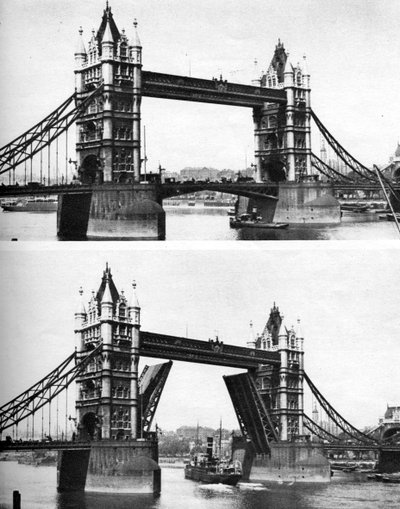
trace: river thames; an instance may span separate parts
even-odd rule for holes
[[[56,488],[56,466],[45,466],[37,467],[8,461],[0,463],[0,509],[12,509],[12,492],[17,489],[21,494],[21,508],[26,509],[195,509],[336,509],[342,507],[349,509],[398,509],[400,502],[400,485],[379,483],[375,481],[367,481],[364,473],[335,474],[330,484],[311,485],[293,484],[271,484],[263,486],[258,484],[242,483],[235,487],[220,485],[207,485],[184,479],[183,468],[162,468],[162,491],[160,496],[144,495],[130,495],[83,493],[70,493],[58,494]]]
[[[285,230],[264,230],[248,228],[242,229],[230,229],[229,224],[229,219],[226,208],[218,207],[213,208],[200,205],[189,207],[183,205],[179,207],[166,206],[166,240],[178,241],[189,240],[300,240],[362,240],[366,241],[387,240],[398,240],[398,233],[393,222],[379,220],[377,215],[373,213],[345,215],[340,225],[291,225]],[[48,241],[57,240],[56,229],[56,213],[1,212],[0,211],[0,241],[7,241],[14,239],[24,241]]]

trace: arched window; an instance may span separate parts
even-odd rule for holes
[[[273,116],[269,117],[269,127],[272,128],[276,128],[277,126],[277,120],[276,116]]]
[[[122,43],[120,47],[120,56],[124,58],[127,56],[127,49],[126,44]]]

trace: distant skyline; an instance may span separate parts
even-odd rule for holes
[[[279,2],[264,0],[250,0],[241,4],[231,0],[206,0],[202,2],[170,0],[109,0],[118,29],[125,28],[128,38],[133,33],[132,22],[136,17],[143,50],[143,68],[147,70],[209,78],[221,75],[227,80],[249,83],[254,74],[254,59],[258,59],[260,71],[267,69],[279,37],[289,52],[294,64],[306,53],[311,79],[311,105],[322,121],[345,148],[364,164],[385,164],[393,154],[400,136],[400,109],[397,104],[400,82],[400,41],[398,36],[399,0],[283,0]],[[0,102],[2,121],[0,128],[0,147],[41,119],[69,96],[74,90],[74,53],[79,26],[83,26],[85,43],[90,39],[92,29],[98,28],[106,2],[97,0],[82,2],[75,0],[16,0],[0,3],[0,64],[2,71]],[[159,163],[169,171],[178,171],[186,166],[208,166],[238,170],[253,162],[253,132],[252,113],[250,109],[196,103],[144,98],[142,105],[142,125],[146,125],[148,171],[156,171]],[[313,131],[313,151],[319,153],[319,135]]]
[[[74,350],[74,314],[77,304],[79,286],[83,286],[85,300],[89,300],[92,290],[98,289],[106,262],[110,265],[117,288],[128,293],[132,280],[136,280],[144,330],[205,340],[218,336],[223,343],[245,346],[250,336],[249,321],[253,321],[256,334],[262,331],[275,301],[289,326],[300,318],[304,335],[305,369],[314,383],[331,404],[350,422],[359,427],[376,424],[385,411],[387,403],[399,405],[400,372],[398,368],[400,324],[399,319],[400,255],[398,243],[389,243],[376,246],[350,242],[314,243],[312,248],[302,243],[266,243],[193,242],[157,244],[136,243],[134,250],[129,243],[91,244],[71,243],[66,250],[65,243],[13,243],[1,245],[0,283],[2,290],[2,354],[0,360],[0,404],[5,403],[40,379]],[[163,392],[155,420],[163,429],[174,430],[181,425],[218,427],[220,417],[226,429],[238,429],[238,423],[222,377],[242,370],[175,361]],[[159,362],[155,359],[141,358],[140,367]],[[68,392],[73,401],[74,389]]]

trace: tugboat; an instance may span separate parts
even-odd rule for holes
[[[260,216],[253,217],[249,214],[242,214],[238,217],[230,217],[229,223],[231,228],[239,228],[248,227],[253,228],[276,229],[283,229],[288,227],[288,223],[269,223],[263,222]]]
[[[185,479],[189,479],[209,484],[224,484],[234,486],[238,483],[242,476],[242,472],[240,462],[236,461],[235,463],[224,461],[219,458],[213,457],[213,437],[207,437],[207,453],[199,453],[194,455],[191,460],[190,463],[185,465]]]

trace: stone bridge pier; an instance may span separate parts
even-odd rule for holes
[[[59,197],[59,203],[57,217],[57,232],[59,237],[69,239],[89,238],[147,240],[165,240],[165,213],[154,184],[106,184],[95,186],[92,191],[80,194],[65,194]]]

